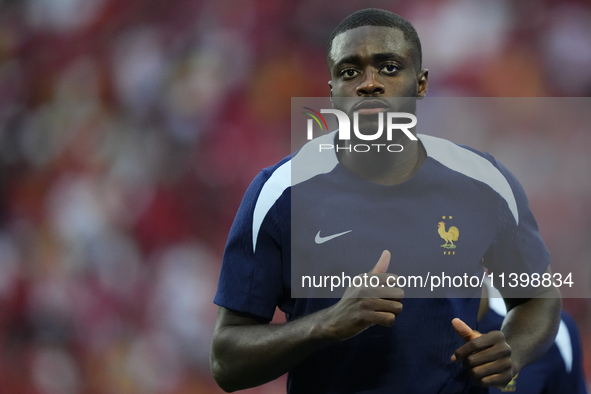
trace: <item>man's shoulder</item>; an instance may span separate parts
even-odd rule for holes
[[[456,143],[446,139],[438,137],[422,134],[418,134],[419,139],[425,148],[429,157],[446,164],[453,164],[454,167],[469,167],[477,163],[484,161],[488,162],[493,166],[498,169],[500,163],[495,159],[493,155],[487,152],[479,150],[467,145]]]
[[[257,178],[264,182],[268,180],[276,171],[280,171],[281,168],[289,164],[292,159],[293,155],[290,155],[285,157],[276,163],[270,166],[264,168],[260,170],[259,174],[255,177],[255,181]]]
[[[328,141],[333,141],[335,132],[321,136],[309,141],[294,153],[284,158],[274,165],[262,169],[253,182],[253,186],[257,186],[262,189],[268,182],[271,185],[266,188],[277,190],[279,188],[283,190],[319,175],[327,173],[333,170],[338,163],[336,155],[332,152],[321,151],[320,146]]]
[[[434,160],[447,169],[463,176],[469,179],[480,182],[486,185],[504,199],[507,203],[510,210],[518,222],[518,217],[517,200],[522,193],[519,183],[509,170],[500,163],[490,154],[465,145],[461,145],[441,138],[419,134],[419,138],[425,148],[428,157]]]

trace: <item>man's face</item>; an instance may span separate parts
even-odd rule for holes
[[[340,34],[333,40],[329,63],[332,79],[329,83],[335,107],[343,110],[350,115],[355,111],[362,115],[373,115],[380,112],[391,111],[414,112],[414,99],[424,97],[427,90],[427,70],[420,71],[417,51],[405,39],[401,30],[395,28],[372,26],[361,26]],[[394,97],[414,98],[412,100],[385,100]],[[339,97],[360,98],[339,100]],[[406,105],[411,102],[410,107]]]

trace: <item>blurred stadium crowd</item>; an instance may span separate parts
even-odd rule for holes
[[[430,69],[430,96],[589,96],[591,92],[591,3],[583,1],[351,1],[296,1],[28,0],[0,0],[0,392],[42,394],[81,393],[218,393],[209,373],[208,356],[216,309],[212,303],[225,239],[244,191],[258,171],[290,153],[290,97],[327,96],[328,71],[325,63],[324,42],[338,22],[352,11],[372,5],[400,13],[415,24],[423,43],[424,66]],[[591,134],[586,130],[570,133],[559,129],[560,136],[537,141],[537,153],[567,142],[562,154],[551,154],[552,160],[523,161],[524,170],[514,171],[528,189],[561,179],[560,187],[572,188],[573,192],[529,195],[551,252],[587,268],[591,259],[591,209],[588,204],[591,193]],[[591,304],[588,299],[566,299],[565,306],[579,322],[586,351],[586,374],[591,381]],[[578,175],[565,178],[555,171],[567,158]],[[471,136],[482,142],[478,149],[495,151],[500,140]],[[284,386],[283,380],[249,391],[253,393],[277,392]],[[513,149],[531,150],[531,134],[508,138],[522,143]],[[591,281],[591,272],[585,268],[576,280]]]

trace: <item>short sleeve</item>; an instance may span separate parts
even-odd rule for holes
[[[282,227],[287,224],[281,218],[281,208],[287,203],[282,200],[289,193],[284,190],[275,193],[276,200],[269,202],[268,190],[265,186],[273,176],[274,168],[262,170],[253,181],[245,194],[230,231],[224,253],[221,271],[214,303],[220,306],[271,320],[283,293]],[[258,222],[255,219],[255,212],[262,204],[268,207]]]
[[[549,264],[550,255],[539,233],[537,224],[528,202],[524,189],[512,173],[499,162],[495,161],[493,163],[506,179],[510,186],[515,200],[516,209],[511,209],[506,199],[499,198],[497,209],[497,227],[495,240],[485,254],[484,259],[484,264],[495,273],[499,274],[503,272],[507,274],[514,273],[526,273],[530,275],[534,273],[542,274],[547,268]]]

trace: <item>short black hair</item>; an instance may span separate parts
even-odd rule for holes
[[[396,28],[402,31],[404,38],[418,51],[419,69],[422,67],[422,52],[420,40],[414,27],[410,22],[398,15],[392,12],[380,9],[372,8],[367,8],[355,12],[346,17],[335,29],[330,36],[326,48],[326,55],[329,66],[331,61],[330,55],[334,38],[340,34],[355,28],[365,26],[376,26]]]

